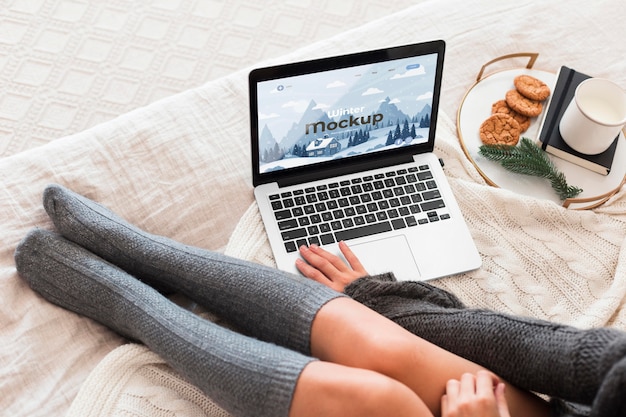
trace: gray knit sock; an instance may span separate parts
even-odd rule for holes
[[[221,406],[235,416],[260,415],[270,417],[287,416],[297,379],[305,365],[313,359],[298,353],[233,332],[179,307],[150,287],[82,248],[51,232],[35,230],[28,234],[18,247],[15,256],[18,271],[34,290],[53,303],[96,320],[126,337],[142,342],[165,359],[169,364],[196,385]]]
[[[563,401],[555,398],[550,398],[550,417],[590,417],[590,407],[582,405],[569,403]]]
[[[593,403],[591,417],[622,417],[626,416],[626,358],[622,358],[621,360],[612,366],[608,374],[605,378]]]
[[[313,281],[274,269],[228,257],[221,254],[181,244],[165,237],[149,234],[130,224],[102,205],[58,185],[51,185],[44,190],[44,207],[62,235],[151,285],[166,286],[185,295],[229,322],[246,334],[310,355],[310,327],[315,314],[327,301],[343,295]]]
[[[410,285],[365,279],[354,283],[346,289],[347,294],[396,322],[413,333],[460,356],[464,357],[493,371],[512,383],[528,390],[550,395],[575,403],[591,405],[595,408],[622,410],[622,391],[613,391],[612,386],[624,386],[626,379],[625,365],[620,366],[626,357],[626,333],[615,329],[603,328],[583,330],[546,321],[507,315],[492,311],[448,307],[447,296],[425,296],[424,291],[445,292],[440,289],[430,289],[420,284]],[[446,300],[443,306],[435,301]],[[604,415],[626,415],[626,414],[601,414]]]

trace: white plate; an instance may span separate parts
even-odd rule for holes
[[[496,162],[490,161],[479,154],[479,147],[483,144],[479,136],[479,128],[483,121],[491,115],[491,107],[493,103],[504,98],[507,91],[514,88],[513,80],[518,75],[527,74],[540,79],[553,89],[557,77],[554,73],[535,69],[517,68],[495,72],[480,79],[467,92],[463,99],[457,115],[457,130],[461,144],[466,155],[490,185],[507,189],[522,194],[550,200],[567,207],[581,209],[591,208],[603,203],[620,189],[626,181],[626,145],[623,132],[621,134],[611,172],[608,176],[601,175],[556,157],[550,156],[558,169],[566,176],[568,184],[577,186],[583,189],[582,193],[574,199],[562,201],[554,191],[548,180],[536,177],[512,173]],[[522,136],[535,141],[548,101],[544,105],[544,112],[539,116],[532,119],[530,127]]]

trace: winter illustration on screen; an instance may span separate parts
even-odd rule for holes
[[[384,62],[262,82],[258,84],[259,138],[259,149],[260,173],[296,167],[308,164],[369,153],[396,147],[426,142],[428,138],[432,108],[432,101],[437,58],[435,54]]]

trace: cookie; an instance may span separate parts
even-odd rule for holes
[[[548,98],[550,94],[550,88],[542,81],[534,77],[527,75],[520,75],[514,78],[514,83],[515,87],[520,94],[529,99],[538,101],[542,101]]]
[[[512,89],[507,92],[505,97],[506,101],[509,107],[519,113],[525,116],[531,117],[535,117],[541,114],[543,107],[541,102],[534,100],[529,99],[521,95],[516,89]]]
[[[520,138],[521,130],[518,122],[512,117],[506,114],[500,113],[496,113],[487,118],[481,125],[479,131],[479,135],[482,142],[487,145],[508,145],[513,146],[517,144]]]
[[[492,105],[492,114],[500,113],[509,115],[515,119],[520,125],[521,133],[524,133],[530,126],[531,122],[531,118],[523,115],[515,111],[509,107],[505,100],[499,100]]]

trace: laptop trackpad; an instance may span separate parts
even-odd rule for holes
[[[349,247],[354,252],[370,275],[374,275],[392,271],[398,281],[415,280],[420,280],[420,274],[412,252],[409,247],[408,243],[403,235],[395,236],[352,245],[348,242]]]

